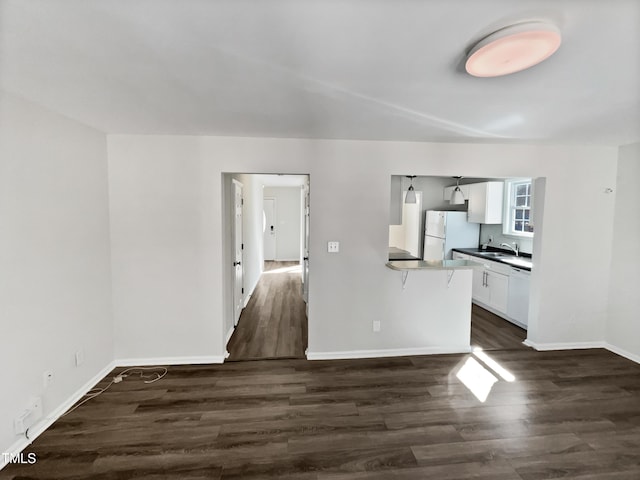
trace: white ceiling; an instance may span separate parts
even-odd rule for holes
[[[625,144],[640,140],[640,1],[632,0],[65,0],[0,0],[0,87],[108,133],[187,134],[434,141],[467,141]],[[461,69],[465,50],[485,35],[508,23],[531,19],[548,19],[560,26],[564,43],[553,57],[532,69],[503,78],[483,79],[470,77]]]

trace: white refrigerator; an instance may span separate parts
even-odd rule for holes
[[[478,248],[479,244],[479,232],[480,224],[467,223],[467,212],[459,211],[438,211],[428,210],[425,214],[425,235],[423,253],[423,260],[435,261],[452,259],[452,248]]]

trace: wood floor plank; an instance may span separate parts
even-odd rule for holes
[[[574,434],[558,434],[533,437],[529,436],[486,440],[477,440],[454,443],[431,445],[420,445],[412,446],[412,450],[419,464],[426,465],[465,463],[470,461],[477,462],[489,461],[498,458],[508,460],[520,458],[535,457],[552,454],[556,455],[580,451],[594,452],[592,448],[584,441]]]
[[[425,479],[454,480],[470,479],[477,480],[522,480],[509,463],[502,460],[483,462],[475,462],[451,465],[440,465],[387,470],[383,471],[342,473],[322,473],[318,474],[318,480],[419,480]]]
[[[58,420],[24,452],[38,455],[36,465],[11,464],[0,472],[0,480],[104,479],[190,480],[205,479],[418,479],[533,480],[555,478],[582,480],[638,480],[640,471],[640,366],[605,350],[538,352],[524,348],[486,351],[489,356],[516,377],[510,382],[473,354],[309,362],[301,358],[219,364],[169,366],[166,378],[149,385],[132,376],[110,387],[108,391]],[[465,382],[458,373],[473,358],[496,378],[483,398],[474,393],[474,377]],[[120,369],[115,370],[99,383],[105,386]]]

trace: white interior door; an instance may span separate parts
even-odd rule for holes
[[[233,227],[234,245],[234,259],[233,263],[234,271],[234,325],[237,325],[241,313],[244,305],[243,272],[243,204],[242,189],[243,187],[241,183],[233,179],[234,203],[234,223]]]
[[[275,220],[275,198],[264,198],[263,203],[264,212],[263,221],[263,233],[264,255],[265,260],[276,260],[276,242],[277,236]]]

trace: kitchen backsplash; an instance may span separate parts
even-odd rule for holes
[[[490,236],[494,240],[488,245],[495,247],[500,248],[500,243],[506,243],[511,245],[516,242],[520,251],[531,254],[532,250],[533,238],[506,236],[502,233],[503,227],[501,224],[495,224],[491,225],[483,224],[480,227],[480,245],[488,243]]]

